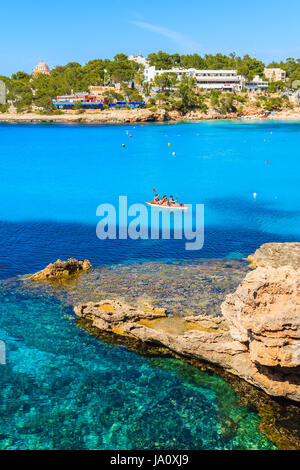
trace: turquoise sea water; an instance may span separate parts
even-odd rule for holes
[[[155,124],[128,126],[5,124],[0,125],[0,156],[1,174],[0,197],[0,252],[2,263],[0,276],[5,277],[35,271],[54,259],[70,256],[90,258],[94,264],[142,259],[151,259],[241,256],[248,254],[264,242],[298,240],[300,232],[299,152],[300,144],[300,123],[265,122],[249,123],[223,121],[195,123]],[[102,242],[96,238],[95,229],[97,221],[96,208],[103,203],[117,204],[120,195],[128,195],[128,204],[142,203],[153,196],[153,187],[163,194],[177,195],[186,203],[203,203],[205,207],[205,241],[203,250],[187,252],[181,239],[171,242],[140,240],[132,242],[124,240]]]
[[[300,139],[300,123],[265,122],[261,123],[210,122],[187,124],[160,124],[125,126],[43,125],[0,125],[0,278],[4,279],[35,271],[58,258],[89,258],[95,266],[144,260],[171,261],[182,259],[244,257],[266,241],[299,241],[300,227],[299,157]],[[259,418],[257,414],[241,406],[232,388],[221,379],[175,360],[140,357],[124,348],[104,344],[76,326],[72,309],[60,299],[45,292],[28,292],[19,280],[0,282],[0,339],[6,343],[7,363],[0,366],[1,400],[0,449],[75,449],[79,448],[98,449],[190,449],[273,448],[273,444],[258,431]],[[187,203],[205,203],[205,243],[201,252],[186,252],[181,240],[99,241],[96,236],[96,207],[103,202],[116,204],[120,195],[127,195],[129,203],[143,202],[153,196],[153,186],[162,194],[177,194]]]
[[[0,436],[0,449],[232,449],[237,448],[270,449],[274,446],[257,429],[260,419],[256,414],[239,405],[238,400],[231,387],[219,378],[172,359],[143,358],[125,348],[106,345],[75,325],[72,309],[63,305],[54,298],[26,294],[17,284],[1,285],[0,336],[7,344],[7,365],[1,365],[0,385],[1,389],[0,409],[1,413]],[[225,400],[227,410],[220,406],[221,396]]]

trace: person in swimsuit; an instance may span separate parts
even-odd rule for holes
[[[167,201],[167,196],[165,195],[164,194],[163,198],[159,203],[160,205],[164,205],[167,204],[168,200]]]
[[[177,201],[175,201],[172,195],[171,195],[168,201],[169,206],[170,205],[172,205],[176,204]]]
[[[159,194],[156,194],[154,198],[154,202],[155,204],[159,203]]]

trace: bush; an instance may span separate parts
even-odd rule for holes
[[[146,104],[146,108],[150,108],[149,109],[153,107],[154,105],[155,107],[155,101],[151,101],[151,98]]]
[[[235,98],[235,100],[241,103],[245,103],[247,101],[245,97],[240,95],[236,95]]]
[[[234,95],[231,93],[225,93],[223,97],[220,100],[220,105],[221,103],[220,110],[222,114],[225,114],[235,112],[237,111],[237,109],[233,104]]]
[[[264,106],[266,111],[278,110],[282,109],[283,104],[283,100],[279,97],[273,97],[275,98],[270,98],[266,101]]]
[[[285,106],[289,109],[294,109],[294,104],[289,101],[288,101]]]
[[[219,98],[221,94],[221,92],[217,90],[212,90],[210,93],[210,105],[214,108],[219,109],[220,105],[220,101]]]
[[[6,113],[8,111],[9,105],[7,104],[1,104],[0,107],[0,112],[2,113]]]

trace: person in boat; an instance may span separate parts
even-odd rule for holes
[[[160,205],[164,205],[167,204],[168,200],[166,195],[164,195],[163,198],[159,203]]]
[[[154,202],[155,204],[159,203],[159,194],[156,194],[154,197]]]
[[[175,201],[172,195],[171,195],[168,201],[168,204],[171,205],[175,205],[177,201]]]

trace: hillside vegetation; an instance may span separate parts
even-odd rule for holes
[[[117,54],[113,60],[105,59],[93,59],[83,66],[76,62],[71,62],[63,66],[56,66],[52,71],[51,75],[40,75],[34,76],[21,71],[16,72],[10,77],[0,76],[0,80],[4,81],[8,89],[7,100],[9,104],[0,106],[0,111],[6,112],[11,104],[20,112],[29,112],[33,107],[43,113],[60,113],[53,107],[52,100],[58,95],[69,94],[73,92],[88,92],[88,87],[92,85],[108,85],[120,84],[120,90],[106,92],[111,100],[146,100],[148,107],[153,108],[176,109],[183,114],[193,109],[204,110],[214,108],[223,113],[242,111],[249,102],[249,96],[246,92],[236,95],[214,91],[207,93],[196,91],[196,83],[192,78],[186,77],[181,82],[177,82],[176,74],[169,72],[156,77],[154,85],[161,91],[153,96],[149,83],[144,83],[143,66],[129,60],[125,54]],[[257,75],[263,76],[265,64],[261,61],[246,55],[242,58],[232,53],[227,56],[221,54],[201,56],[197,54],[189,55],[169,54],[162,51],[148,55],[149,63],[159,69],[164,69],[168,70],[175,67],[206,69],[237,69],[238,73],[244,75],[250,79]],[[292,106],[287,98],[278,96],[278,92],[288,89],[294,80],[300,80],[300,59],[289,58],[284,62],[268,64],[270,66],[279,67],[287,72],[287,82],[277,82],[270,84],[269,93],[256,96],[256,103],[250,103],[260,110],[270,110],[281,109],[286,106]]]

